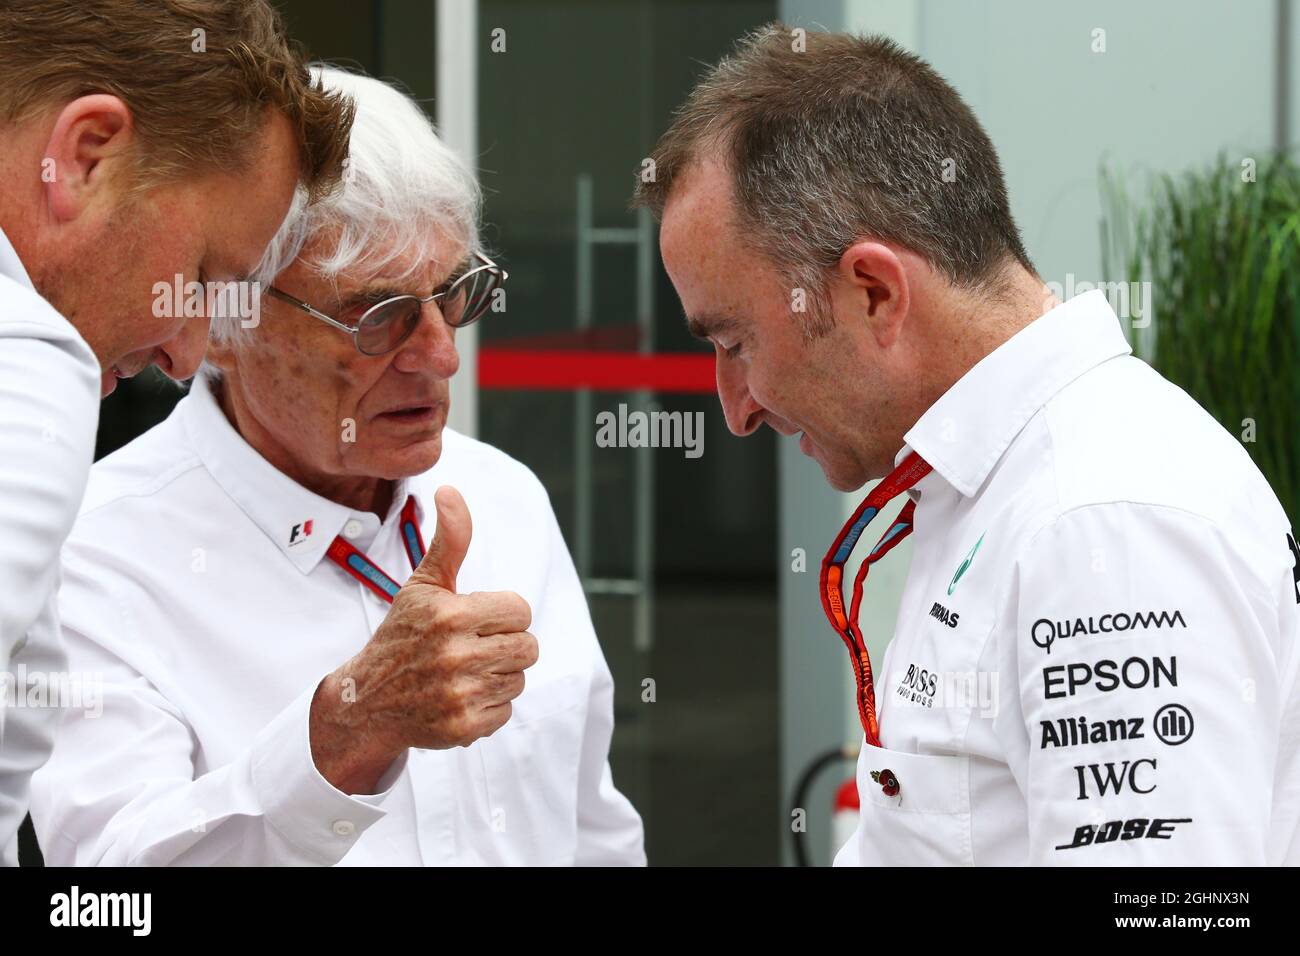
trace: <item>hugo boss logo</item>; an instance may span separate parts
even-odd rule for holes
[[[1081,617],[1056,621],[1045,618],[1035,621],[1031,628],[1031,640],[1035,645],[1050,654],[1052,646],[1056,641],[1081,636],[1117,633],[1133,630],[1187,627],[1180,610],[1168,611],[1144,611],[1107,613],[1096,617]]]
[[[938,676],[937,672],[910,663],[897,688],[897,695],[913,703],[918,703],[924,706],[932,706],[938,689]]]

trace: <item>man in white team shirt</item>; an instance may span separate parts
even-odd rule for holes
[[[25,814],[30,773],[46,759],[60,713],[49,687],[67,686],[54,606],[59,549],[75,517],[93,455],[99,397],[152,363],[177,380],[192,376],[206,348],[207,321],[189,321],[183,308],[155,309],[157,282],[241,279],[253,270],[288,209],[300,178],[315,192],[339,176],[350,118],[346,105],[307,87],[305,68],[286,45],[274,12],[261,0],[205,0],[184,7],[127,0],[15,0],[0,7],[0,865],[17,863],[16,832]],[[190,32],[200,27],[212,34],[211,48],[195,51]]]
[[[1048,297],[1017,236],[993,144],[955,91],[926,64],[885,39],[811,33],[796,53],[788,29],[777,24],[753,34],[701,81],[652,155],[657,177],[639,186],[639,199],[662,215],[661,252],[694,332],[716,347],[719,396],[731,431],[746,436],[764,424],[798,440],[836,489],[849,492],[885,475],[860,517],[869,520],[894,492],[909,499],[896,521],[869,529],[851,522],[825,566],[826,641],[849,628],[850,588],[838,584],[844,547],[887,561],[889,547],[913,526],[913,558],[893,639],[872,680],[858,679],[865,745],[859,758],[860,825],[835,862],[861,865],[992,864],[1110,865],[1300,863],[1300,725],[1297,549],[1286,515],[1239,443],[1184,394],[1134,357],[1102,292],[1090,292],[1062,304]]]
[[[70,864],[244,865],[641,864],[644,859],[641,819],[613,784],[607,755],[613,726],[613,684],[546,492],[529,470],[496,449],[446,429],[449,379],[459,366],[452,334],[497,302],[505,273],[477,250],[477,186],[413,102],[378,80],[325,70],[326,87],[349,93],[358,106],[347,179],[340,193],[285,224],[270,257],[283,264],[255,331],[220,326],[209,357],[221,374],[201,374],[169,420],[95,466],[83,512],[67,545],[61,608],[72,664],[104,674],[103,715],[69,714],[52,760],[33,780],[33,818],[47,861]],[[413,580],[442,590],[449,602],[434,611],[434,632],[416,640],[392,626],[410,614],[389,601],[418,564]],[[461,712],[481,704],[496,733],[467,733]],[[434,540],[421,564],[427,530]]]

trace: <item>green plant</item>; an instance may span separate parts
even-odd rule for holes
[[[1285,154],[1258,161],[1234,161],[1222,156],[1208,167],[1181,174],[1150,177],[1148,201],[1133,203],[1116,175],[1102,168],[1102,258],[1106,276],[1151,282],[1152,327],[1128,332],[1138,354],[1201,403],[1223,426],[1237,436],[1271,484],[1292,522],[1300,511],[1300,225],[1300,167]]]

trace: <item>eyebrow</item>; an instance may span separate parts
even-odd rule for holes
[[[734,318],[711,313],[706,313],[700,315],[688,316],[686,322],[688,331],[694,338],[705,339],[722,332],[733,331],[739,324]]]
[[[364,303],[371,303],[403,295],[415,294],[392,286],[378,285],[366,287],[344,298],[341,303],[341,308],[345,309]],[[468,254],[449,271],[444,279],[433,288],[437,289],[447,284],[467,272],[472,266],[473,258],[472,254]]]
[[[362,289],[344,298],[341,302],[341,307],[345,309],[361,304],[374,303],[409,293],[388,287],[376,286]]]

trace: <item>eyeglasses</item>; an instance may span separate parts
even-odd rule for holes
[[[482,263],[449,280],[427,297],[404,295],[388,298],[366,308],[353,325],[326,314],[273,286],[266,288],[269,294],[334,327],[351,335],[358,351],[369,356],[383,355],[400,347],[415,331],[426,303],[437,302],[445,323],[454,328],[465,327],[482,317],[491,306],[494,294],[508,278],[508,273],[483,254],[475,252],[474,257]]]

